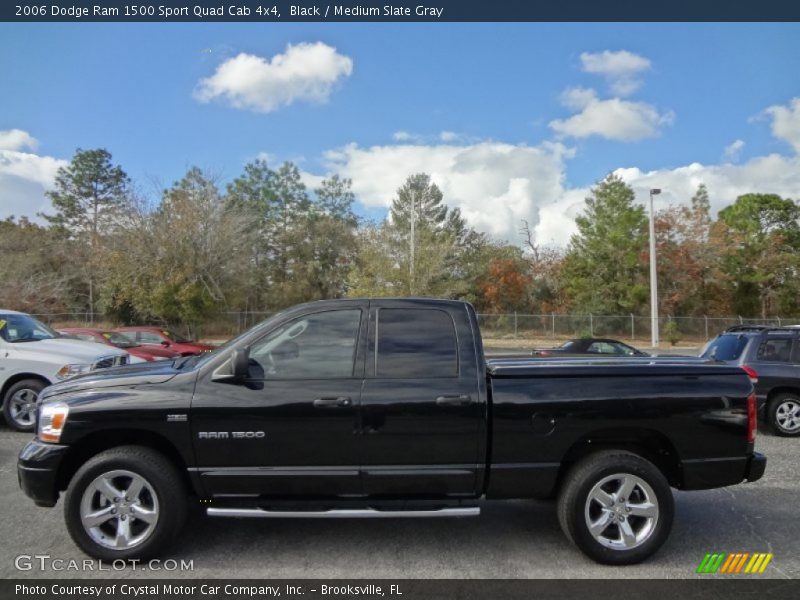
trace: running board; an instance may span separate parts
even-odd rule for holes
[[[321,511],[284,511],[266,510],[255,508],[215,508],[211,507],[207,509],[207,516],[224,517],[287,518],[405,518],[428,517],[453,517],[476,516],[480,515],[480,507],[465,507],[445,508],[433,510],[377,510],[369,508],[363,509],[336,509]]]

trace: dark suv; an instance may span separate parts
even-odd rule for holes
[[[800,436],[800,327],[776,327],[743,325],[730,328],[709,342],[700,357],[738,365],[746,370],[754,383],[761,414],[778,436]]]

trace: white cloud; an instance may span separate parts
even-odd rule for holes
[[[520,243],[519,230],[521,219],[528,220],[539,243],[566,246],[576,229],[574,219],[585,208],[585,199],[591,191],[588,187],[570,188],[565,184],[568,162],[575,151],[559,143],[544,143],[534,146],[485,141],[462,145],[438,143],[394,144],[361,148],[355,143],[327,152],[324,156],[328,172],[335,172],[352,179],[354,192],[361,203],[370,208],[388,208],[398,188],[410,173],[427,172],[442,190],[445,201],[450,207],[458,207],[469,224],[479,230],[512,243]],[[705,183],[709,191],[714,213],[735,201],[737,196],[754,191],[779,194],[785,197],[796,197],[800,184],[800,156],[788,157],[775,154],[752,159],[743,164],[704,165],[695,163],[679,167],[646,172],[634,167],[614,171],[633,187],[640,202],[646,202],[649,188],[657,187],[664,191],[656,200],[658,209],[673,204],[687,204],[699,185]],[[319,181],[320,175],[304,174],[304,182]]]
[[[27,132],[19,129],[12,129],[10,130],[0,131],[0,150],[20,151],[26,149],[35,150],[38,145],[38,141]]]
[[[448,144],[459,143],[464,144],[477,142],[479,139],[456,132],[444,130],[437,134],[424,134],[411,132],[404,130],[400,130],[392,133],[392,139],[397,142],[404,143],[429,144],[434,144],[440,142]]]
[[[202,102],[222,99],[235,108],[267,113],[301,100],[319,104],[326,102],[338,82],[352,73],[353,59],[338,53],[336,49],[321,42],[288,45],[285,52],[268,59],[245,53],[241,53],[219,65],[213,75],[200,81],[194,93],[196,99]]]
[[[413,141],[416,137],[415,135],[410,133],[406,131],[401,130],[396,132],[392,135],[393,140],[400,142],[404,142]]]
[[[699,185],[703,182],[708,188],[712,209],[715,213],[733,202],[740,195],[753,192],[766,193],[773,193],[786,197],[795,198],[800,187],[800,156],[788,157],[775,154],[754,158],[743,164],[704,165],[695,163],[673,169],[666,169],[644,172],[637,168],[618,169],[616,173],[634,188],[639,198],[646,199],[648,190],[653,187],[662,188],[662,195],[657,197],[657,207],[671,204],[687,204]]]
[[[627,96],[639,89],[642,83],[638,76],[645,71],[649,70],[651,66],[649,59],[625,50],[615,51],[606,50],[602,52],[594,53],[583,52],[580,56],[583,72],[600,75],[605,77],[613,94],[620,96]]]
[[[439,139],[443,142],[448,143],[457,142],[460,138],[460,134],[450,131],[443,131],[439,135]]]
[[[538,146],[516,145],[492,142],[481,142],[467,145],[442,144],[398,144],[363,148],[354,144],[326,153],[325,158],[329,169],[353,180],[353,189],[360,201],[368,207],[389,207],[397,189],[411,173],[427,172],[442,190],[446,203],[452,207],[458,207],[471,225],[498,238],[518,242],[521,219],[527,219],[534,228],[538,226],[541,209],[563,198],[564,163],[572,154],[572,150],[560,144],[544,143]],[[552,236],[555,243],[566,243],[561,229],[542,231]]]
[[[787,142],[794,148],[795,152],[800,153],[800,97],[795,97],[790,102],[788,106],[778,105],[770,106],[763,112],[772,118],[771,130],[774,136]]]
[[[723,160],[727,162],[736,162],[738,161],[742,151],[745,146],[745,141],[738,139],[726,146],[723,152]]]
[[[35,221],[37,212],[48,212],[52,206],[44,191],[52,187],[58,169],[66,165],[67,161],[48,156],[42,156],[20,150],[24,148],[34,148],[37,144],[36,140],[25,131],[16,129],[0,132],[0,219],[11,215],[28,217]]]
[[[562,93],[562,103],[567,107],[579,112],[565,119],[555,119],[548,124],[558,135],[579,138],[598,136],[613,140],[629,142],[657,136],[660,126],[671,123],[674,119],[674,114],[670,111],[662,113],[653,106],[644,102],[635,102],[618,98],[599,99],[594,90],[582,88],[571,88]]]

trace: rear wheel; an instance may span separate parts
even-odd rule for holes
[[[769,402],[767,414],[769,422],[776,435],[787,437],[794,437],[800,435],[800,397],[791,393],[780,393]]]
[[[38,395],[48,384],[40,379],[25,379],[10,386],[5,395],[3,406],[3,414],[9,426],[18,431],[33,431],[36,425],[37,403]]]
[[[667,538],[672,524],[674,509],[672,493],[666,478],[652,463],[637,455],[623,451],[602,451],[591,455],[574,466],[568,474],[560,490],[558,501],[558,517],[564,533],[578,548],[595,561],[607,564],[634,564],[646,559],[658,550]]]
[[[134,446],[123,446],[105,451],[92,458],[80,468],[71,481],[66,495],[65,516],[68,530],[75,543],[90,556],[104,560],[146,559],[155,555],[177,536],[186,516],[186,495],[180,474],[172,463],[159,453],[149,448]]]

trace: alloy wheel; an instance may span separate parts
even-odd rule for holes
[[[34,389],[23,388],[15,392],[9,400],[9,415],[16,425],[21,428],[29,428],[35,424],[37,408],[36,405],[38,394]]]
[[[116,550],[125,550],[141,544],[152,535],[159,518],[159,505],[157,496],[151,484],[142,476],[127,470],[114,470],[102,474],[93,480],[86,488],[82,496],[80,511],[81,522],[88,535],[99,545]]]
[[[618,473],[603,478],[593,486],[588,495],[585,505],[585,521],[589,531],[596,541],[608,548],[616,550],[629,550],[640,546],[650,539],[656,528],[659,516],[659,507],[657,498],[653,489],[644,479],[629,473]]]

